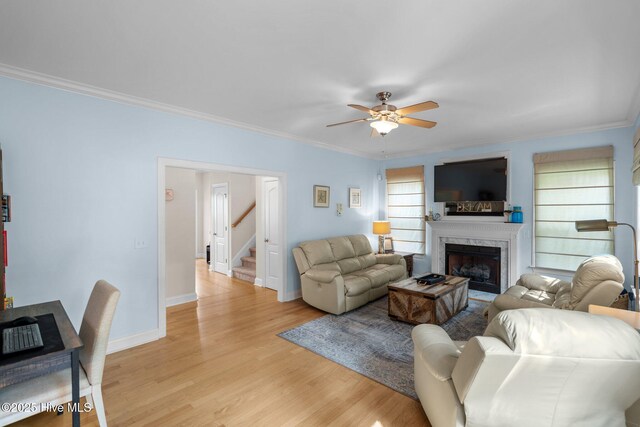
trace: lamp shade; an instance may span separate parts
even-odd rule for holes
[[[373,234],[382,235],[390,234],[391,230],[390,223],[389,221],[374,221],[373,224]]]
[[[581,232],[587,232],[608,231],[612,227],[616,227],[617,223],[614,221],[609,221],[605,219],[600,219],[596,220],[589,220],[575,221],[575,225],[576,231]]]

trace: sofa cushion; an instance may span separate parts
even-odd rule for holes
[[[367,277],[354,275],[343,275],[346,296],[353,296],[360,295],[364,293],[369,291],[371,287],[371,283]]]
[[[325,270],[336,271],[342,273],[339,264],[335,262],[331,262],[329,263],[318,264],[313,267],[314,270]]]
[[[406,272],[406,268],[402,265],[385,265],[383,269],[384,271],[388,273],[389,277],[389,281],[395,281],[400,279],[403,278]]]
[[[356,257],[356,254],[352,244],[348,237],[344,236],[340,237],[336,237],[327,239],[332,250],[334,259],[337,261],[347,258],[352,258]]]
[[[534,274],[522,274],[516,283],[516,285],[520,285],[529,289],[543,291],[553,293],[557,293],[560,288],[564,284],[568,283],[556,278]]]
[[[484,336],[495,337],[501,340],[516,353],[534,355],[548,355],[589,359],[640,360],[640,341],[635,330],[620,320],[607,316],[595,316],[588,313],[565,310],[552,310],[532,308],[525,308],[517,310],[507,310],[500,313],[491,321],[485,331]],[[575,331],[589,331],[582,334]]]
[[[608,255],[602,255],[589,258],[581,263],[574,276],[572,282],[570,302],[570,307],[575,307],[592,288],[605,281],[610,280],[620,283],[624,283],[624,276],[622,272],[622,266],[616,257]]]
[[[360,263],[361,267],[361,269],[365,269],[373,266],[376,265],[376,258],[374,254],[370,252],[370,254],[363,256],[359,256],[358,259]]]
[[[357,271],[361,269],[360,261],[356,258],[347,258],[339,261],[336,263],[339,265],[341,270],[343,274],[348,274]]]
[[[360,256],[373,253],[370,243],[367,237],[363,235],[353,235],[347,237],[351,242],[355,251],[355,255]]]
[[[523,295],[522,295],[521,299],[531,301],[537,302],[549,305],[553,304],[555,300],[555,294],[543,291],[544,290],[530,290]]]
[[[353,273],[354,275],[363,276],[369,279],[372,288],[376,288],[380,286],[386,285],[389,281],[390,276],[388,272],[383,269],[368,268],[363,270]]]
[[[555,296],[555,299],[552,305],[555,308],[563,309],[568,308],[570,303],[571,291],[571,283],[567,282],[563,282],[562,286],[559,289]]]
[[[327,240],[315,240],[300,243],[299,247],[303,250],[309,263],[312,267],[316,265],[335,261],[331,247]]]

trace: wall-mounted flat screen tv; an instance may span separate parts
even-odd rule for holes
[[[462,162],[450,163],[435,166],[434,175],[434,202],[475,201],[506,201],[507,193],[507,158],[492,158]]]

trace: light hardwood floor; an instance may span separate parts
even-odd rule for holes
[[[204,260],[197,261],[197,285],[198,301],[169,308],[167,312],[167,338],[107,356],[103,385],[103,394],[109,426],[163,426],[167,425],[204,426],[377,426],[430,426],[419,403],[374,381],[276,336],[280,332],[325,315],[301,301],[278,303],[275,292],[215,273],[208,272]],[[46,413],[27,419],[15,425],[71,426],[71,415]],[[82,426],[98,426],[96,415],[92,412],[81,415]]]

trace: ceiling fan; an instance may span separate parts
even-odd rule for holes
[[[354,104],[348,104],[348,106],[370,114],[370,117],[326,125],[331,127],[349,123],[364,122],[369,122],[372,129],[371,136],[375,136],[379,135],[384,136],[400,124],[404,124],[426,128],[432,128],[437,124],[436,122],[407,117],[408,114],[438,108],[439,106],[436,102],[430,101],[424,102],[399,109],[393,105],[387,103],[392,94],[389,92],[380,92],[375,95],[381,102],[381,104],[371,108]]]

